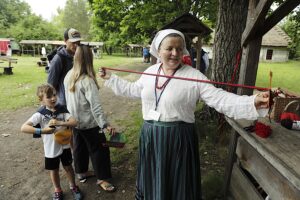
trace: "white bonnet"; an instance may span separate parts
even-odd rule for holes
[[[150,48],[150,52],[153,56],[157,58],[159,57],[158,53],[158,49],[160,45],[160,44],[165,37],[169,35],[174,33],[177,34],[182,37],[183,41],[184,41],[184,45],[183,54],[185,55],[189,55],[189,53],[186,48],[185,38],[183,34],[181,32],[174,29],[166,29],[164,30],[158,31],[154,38],[151,44]]]

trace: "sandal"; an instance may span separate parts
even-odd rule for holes
[[[79,182],[84,183],[86,182],[88,178],[95,177],[95,175],[93,171],[89,171],[84,174],[86,175],[82,175],[78,174],[77,177],[79,181]]]
[[[100,181],[96,184],[104,191],[110,193],[115,192],[117,188],[113,185],[110,183],[106,181]]]

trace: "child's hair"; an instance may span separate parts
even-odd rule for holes
[[[48,84],[43,84],[39,86],[38,85],[36,94],[38,97],[39,101],[42,101],[43,98],[46,94],[47,99],[48,98],[56,94],[56,90],[55,89],[52,85]]]
[[[75,85],[77,81],[85,76],[87,76],[93,79],[94,80],[97,87],[99,90],[99,86],[96,79],[96,75],[95,71],[93,67],[93,54],[91,49],[88,45],[84,45],[82,44],[78,46],[77,47],[74,57],[74,63],[71,75],[68,84],[70,88],[69,90],[72,92],[76,91],[75,90]]]

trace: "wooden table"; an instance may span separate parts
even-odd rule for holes
[[[271,123],[265,118],[260,121],[267,125],[271,125],[272,133],[268,138],[262,138],[256,135],[255,132],[246,132],[243,128],[251,125],[252,121],[242,120],[234,120],[227,118],[228,122],[238,134],[239,136],[235,151],[237,158],[236,162],[232,164],[233,168],[232,169],[230,185],[230,191],[235,199],[263,199],[260,192],[258,192],[257,188],[261,188],[269,195],[272,200],[295,200],[300,199],[300,131],[290,130],[283,127],[278,123],[273,122]],[[250,181],[249,175],[245,176],[248,172],[254,179],[256,181]]]
[[[13,74],[12,69],[13,68],[12,63],[17,63],[17,59],[15,58],[10,57],[6,56],[0,56],[0,60],[4,61],[8,63],[8,65],[4,66],[0,66],[2,68],[4,68],[4,74],[11,75]],[[3,63],[2,61],[1,63]]]

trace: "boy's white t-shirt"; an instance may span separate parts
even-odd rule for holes
[[[45,157],[49,158],[53,158],[57,157],[61,155],[63,151],[63,149],[67,149],[70,148],[70,144],[64,145],[59,144],[54,141],[54,135],[52,134],[42,134],[42,137],[44,145],[44,151]],[[29,120],[29,121],[33,123],[33,126],[40,124],[41,128],[46,128],[50,120],[50,118],[45,117],[45,116],[38,112],[36,113],[34,113]],[[56,118],[57,120],[66,121],[72,116],[68,113],[60,113]],[[66,128],[63,126],[57,126],[55,130],[55,132],[60,130],[61,129]]]

